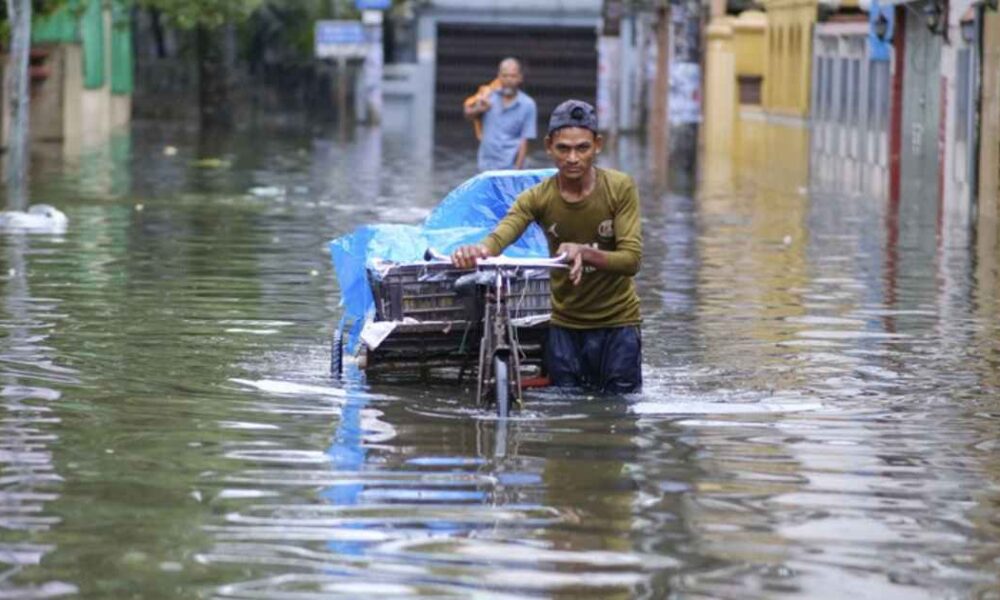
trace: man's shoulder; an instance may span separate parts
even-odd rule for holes
[[[559,191],[555,184],[555,176],[553,175],[544,179],[519,193],[517,199],[523,198],[528,202],[534,204],[538,202],[545,202],[553,190]]]
[[[614,191],[620,191],[636,185],[631,175],[614,169],[599,167],[598,170],[605,178],[610,189]]]
[[[520,97],[519,99],[524,105],[528,107],[535,108],[536,104],[535,100],[528,94],[522,90],[519,90]]]

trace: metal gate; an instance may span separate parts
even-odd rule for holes
[[[812,153],[814,184],[819,188],[882,199],[888,197],[889,167],[890,62],[873,60],[868,52],[868,23],[838,23],[818,25],[815,30],[812,97],[813,135]]]
[[[568,98],[576,98],[595,103],[598,59],[596,30],[592,27],[493,25],[438,22],[437,29],[435,116],[442,120],[462,119],[462,101],[481,85],[490,81],[496,76],[499,61],[508,56],[517,57],[523,64],[525,78],[523,90],[536,100],[539,119],[544,121],[558,103]]]

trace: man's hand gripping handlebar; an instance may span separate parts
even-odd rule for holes
[[[425,251],[424,259],[431,262],[450,262],[457,267],[462,268],[487,267],[556,268],[570,268],[565,252],[550,258],[515,258],[502,256],[494,257],[485,246],[478,244],[459,247],[450,257],[430,248]]]

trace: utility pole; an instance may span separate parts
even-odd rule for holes
[[[10,130],[7,136],[8,155],[6,176],[8,188],[9,209],[24,210],[27,204],[27,166],[29,155],[29,73],[32,13],[32,0],[6,0],[7,11],[11,29],[10,62],[7,84],[10,91]]]
[[[652,171],[657,182],[665,185],[669,169],[669,95],[671,43],[670,30],[672,26],[669,0],[659,0],[656,9],[656,66],[651,113],[648,123],[647,137],[651,154]]]
[[[623,8],[621,0],[604,0],[602,12],[602,28],[599,40],[599,62],[597,104],[599,121],[606,132],[608,140],[612,146],[617,142],[621,117],[620,105],[621,93],[621,44],[620,31]]]

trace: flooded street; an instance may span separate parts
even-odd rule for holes
[[[354,369],[344,385],[329,377],[329,340],[341,308],[326,242],[368,222],[418,223],[452,187],[475,173],[474,141],[464,125],[439,125],[434,146],[371,128],[350,132],[257,128],[210,140],[180,127],[138,123],[106,146],[65,159],[53,147],[36,157],[31,202],[57,205],[70,219],[66,235],[0,235],[0,598],[168,598],[506,597],[787,598],[1000,598],[1000,337],[997,226],[958,230],[922,200],[897,205],[810,188],[804,132],[778,132],[796,139],[767,146],[796,150],[701,160],[696,174],[678,167],[672,192],[662,192],[637,140],[622,139],[604,161],[636,174],[642,195],[645,250],[638,286],[642,297],[645,389],[639,397],[611,400],[534,392],[526,410],[504,424],[470,405],[470,391],[447,385],[365,384]],[[536,143],[531,166],[548,166]]]

